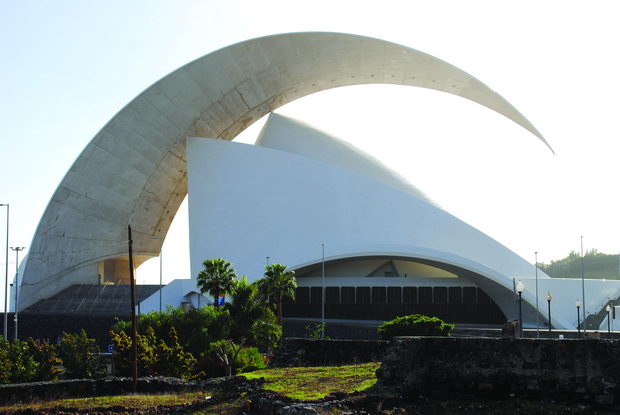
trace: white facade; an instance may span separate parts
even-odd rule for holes
[[[419,191],[370,156],[336,139],[281,116],[271,115],[255,146],[204,138],[189,138],[187,146],[190,229],[190,251],[192,276],[197,275],[205,258],[220,257],[231,261],[238,273],[247,275],[250,282],[262,276],[267,259],[297,269],[321,262],[324,243],[326,261],[359,257],[387,257],[429,260],[471,271],[470,281],[485,291],[497,304],[508,318],[515,318],[514,280],[524,280],[525,319],[532,325],[535,321],[536,298],[533,266],[501,244],[433,204]],[[575,328],[576,315],[573,311],[575,300],[580,297],[581,281],[552,279],[538,270],[540,320],[546,317],[546,293],[550,290],[554,294],[552,324],[559,328]],[[599,312],[602,301],[620,296],[619,281],[587,281],[586,311]],[[360,285],[360,280],[329,275],[329,285]],[[384,278],[378,283],[386,286],[414,283],[401,279]],[[320,279],[302,282],[320,287]]]
[[[548,145],[536,128],[506,100],[474,77],[443,61],[419,51],[382,40],[347,34],[313,32],[275,35],[246,41],[223,48],[187,64],[150,86],[118,112],[94,137],[70,168],[53,195],[40,221],[30,246],[29,257],[25,265],[20,304],[21,309],[59,293],[73,284],[100,284],[99,269],[109,261],[126,261],[127,224],[132,226],[136,263],[158,255],[161,242],[153,237],[164,237],[187,191],[186,138],[191,137],[213,137],[230,141],[255,121],[286,103],[319,91],[348,85],[371,84],[395,84],[433,89],[462,97],[494,110],[530,131]],[[114,273],[102,277],[108,282],[118,282],[127,276]]]

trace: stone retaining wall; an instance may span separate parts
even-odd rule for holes
[[[393,340],[384,357],[376,376],[386,384],[399,387],[404,395],[412,398],[420,395],[449,398],[464,396],[488,396],[498,398],[513,396],[546,397],[568,401],[588,401],[607,404],[620,403],[620,341],[603,340],[499,339],[492,338],[400,337]]]
[[[86,379],[55,381],[37,382],[18,384],[0,384],[0,403],[8,403],[25,402],[37,399],[47,400],[57,398],[85,397],[109,395],[116,395],[133,392],[133,383],[131,378],[123,378],[109,377],[98,379]],[[175,378],[155,377],[151,378],[140,378],[138,381],[137,392],[144,393],[178,392],[202,389],[199,384],[180,380]]]
[[[272,362],[273,366],[287,367],[290,366],[316,366],[327,365],[350,364],[375,361],[381,361],[389,342],[376,340],[319,340],[299,338],[286,338],[275,352]]]

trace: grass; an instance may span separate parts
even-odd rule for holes
[[[27,409],[38,410],[59,407],[81,409],[87,409],[100,407],[105,408],[116,406],[121,406],[133,409],[145,409],[157,406],[170,405],[178,405],[197,402],[205,400],[202,392],[190,392],[192,393],[172,394],[142,395],[138,394],[134,395],[103,396],[97,397],[66,399],[61,399],[49,401],[40,401],[7,406],[0,406],[1,413]]]
[[[354,365],[319,367],[298,367],[260,370],[240,375],[250,379],[265,378],[264,388],[295,399],[320,399],[334,392],[340,392],[349,393],[366,389],[374,385],[377,380],[374,372],[381,364],[377,362]]]

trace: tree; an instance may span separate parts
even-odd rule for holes
[[[220,258],[206,259],[203,263],[204,269],[198,274],[197,281],[197,285],[202,294],[207,293],[213,297],[215,306],[218,306],[218,299],[221,294],[225,295],[233,292],[236,285],[236,274],[230,262]]]
[[[105,365],[99,354],[99,349],[95,339],[89,338],[83,328],[80,333],[64,333],[60,343],[57,348],[58,354],[62,361],[65,368],[65,376],[72,379],[95,378],[101,376],[105,371]]]
[[[266,266],[264,277],[256,282],[259,291],[276,310],[277,320],[280,325],[282,325],[282,300],[286,297],[295,298],[295,290],[297,286],[295,276],[295,272],[287,269],[283,264],[271,264]]]
[[[243,275],[231,294],[231,301],[226,304],[226,308],[230,313],[232,320],[232,325],[230,335],[233,341],[240,343],[250,338],[253,324],[258,321],[267,320],[275,320],[275,317],[269,309],[267,304],[258,293],[257,287],[253,284],[248,283],[247,278]]]

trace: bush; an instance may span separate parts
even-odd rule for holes
[[[55,348],[46,342],[42,342],[36,341],[30,338],[26,342],[18,340],[10,342],[0,336],[0,383],[19,383],[37,381],[57,380],[57,375],[60,371],[59,365],[62,363],[56,356]]]
[[[381,338],[385,340],[389,340],[397,336],[449,336],[451,331],[454,329],[454,325],[445,323],[444,321],[436,317],[430,317],[418,314],[402,316],[390,321],[385,322],[378,327],[377,331]]]
[[[185,351],[196,355],[208,349],[210,343],[221,339],[228,338],[231,329],[232,321],[229,311],[221,307],[206,306],[198,308],[191,308],[186,312],[180,307],[167,307],[166,311],[160,312],[152,312],[139,315],[137,319],[137,332],[146,334],[148,327],[151,327],[156,338],[161,339],[167,344],[174,341],[170,336],[171,329],[174,328],[179,342]],[[111,328],[116,333],[122,331],[129,336],[131,332],[131,321],[120,321]]]
[[[62,363],[65,368],[65,377],[76,379],[93,378],[104,376],[105,372],[105,365],[103,360],[99,354],[99,349],[95,339],[89,338],[83,328],[79,334],[67,333],[63,333],[60,343],[57,347],[59,357],[62,359]]]
[[[191,353],[185,352],[178,339],[175,328],[171,327],[167,337],[168,341],[157,337],[152,327],[147,327],[145,335],[137,334],[137,359],[139,376],[168,376],[182,378],[190,378],[193,374],[196,360]],[[110,333],[115,349],[114,361],[117,374],[123,376],[131,376],[132,348],[132,341],[130,336],[123,331],[116,332],[112,330]]]

